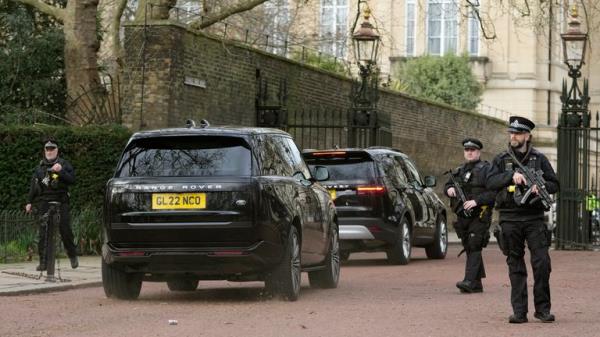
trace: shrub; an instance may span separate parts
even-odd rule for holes
[[[42,157],[42,140],[50,135],[56,138],[59,143],[60,156],[71,162],[75,170],[77,183],[70,189],[71,197],[71,207],[74,212],[88,208],[101,210],[105,184],[112,175],[122,150],[131,133],[126,128],[119,126],[96,126],[78,127],[56,126],[0,126],[0,158],[0,171],[2,175],[0,182],[0,188],[3,192],[0,197],[0,204],[3,209],[21,210],[24,206],[32,174]]]
[[[436,56],[425,56],[409,59],[398,67],[395,72],[395,80],[399,82],[391,86],[400,88],[405,92],[414,96],[448,104],[460,108],[468,110],[474,110],[480,102],[483,89],[475,77],[470,67],[468,56],[457,56],[453,54],[447,54],[442,57]]]

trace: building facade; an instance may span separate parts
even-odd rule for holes
[[[395,77],[395,68],[408,58],[424,55],[442,55],[446,53],[466,54],[470,58],[473,71],[484,88],[480,112],[503,119],[511,115],[520,115],[532,119],[538,126],[536,144],[546,149],[553,162],[555,158],[556,129],[561,107],[560,97],[563,79],[567,78],[567,68],[563,62],[563,49],[560,34],[566,31],[568,9],[572,1],[566,0],[545,2],[544,8],[537,4],[529,8],[511,7],[506,2],[487,0],[372,0],[360,2],[368,4],[372,13],[371,21],[377,28],[382,38],[378,63],[384,80]],[[351,32],[357,16],[357,0],[315,0],[299,9],[291,31],[318,41],[313,44],[323,52],[352,60]],[[600,62],[593,55],[594,48],[589,49],[582,75],[589,79],[591,100],[590,109],[594,112],[600,108]],[[590,28],[590,43],[593,47],[599,41],[597,34]],[[594,18],[595,5],[591,3],[586,9],[589,18]],[[586,28],[585,18],[581,16],[584,32]]]

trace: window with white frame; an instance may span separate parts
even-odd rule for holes
[[[475,9],[471,8],[469,12],[468,23],[468,54],[471,56],[479,56],[479,37],[480,23],[477,14],[475,13]],[[480,9],[480,5],[478,1],[478,6]]]
[[[287,45],[286,41],[288,37],[288,33],[290,22],[288,0],[272,0],[264,3],[266,29],[265,33],[268,37],[268,43],[267,50],[275,54],[284,55],[288,52],[286,49]]]
[[[324,53],[340,57],[344,57],[346,53],[346,42],[348,34],[347,20],[348,14],[348,0],[321,0],[320,28],[321,50]]]
[[[442,55],[448,52],[456,52],[458,45],[458,19],[459,9],[457,0],[429,0],[427,10],[427,49],[429,54],[436,55]]]
[[[415,56],[416,27],[416,5],[415,0],[407,0],[406,3],[405,16],[406,14],[405,25],[405,33],[406,37],[405,41],[406,51],[405,50],[406,56]]]

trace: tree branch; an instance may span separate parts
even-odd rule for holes
[[[496,30],[492,30],[491,35],[490,34],[487,30],[485,26],[482,18],[480,14],[479,8],[480,4],[478,0],[476,0],[476,3],[473,3],[472,0],[466,0],[468,6],[472,7],[471,8],[472,13],[474,13],[479,23],[479,24],[482,34],[486,40],[492,40],[496,38],[497,37],[495,31]]]
[[[13,1],[22,3],[31,6],[35,8],[41,12],[50,16],[51,16],[61,23],[64,23],[65,10],[48,4],[40,0],[13,0]]]
[[[192,22],[191,25],[196,28],[203,29],[223,20],[228,17],[242,12],[248,11],[261,4],[269,0],[245,0],[240,2],[233,6],[225,8],[216,15],[211,17],[205,17],[201,19],[197,19]]]

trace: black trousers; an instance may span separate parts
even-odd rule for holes
[[[456,233],[460,239],[467,256],[465,267],[465,275],[464,280],[479,282],[486,277],[485,267],[482,256],[482,249],[486,246],[489,241],[489,218],[485,216],[482,220],[478,217],[468,219],[459,217],[455,227]]]
[[[511,286],[511,302],[514,314],[526,314],[528,310],[527,272],[524,258],[526,242],[530,252],[530,261],[533,273],[534,281],[533,293],[534,297],[535,312],[550,312],[551,305],[549,280],[551,271],[551,262],[548,250],[549,245],[548,232],[543,221],[539,220],[524,222],[502,221],[501,218],[500,223],[502,230],[502,234],[507,246],[508,252],[507,261]]]
[[[77,255],[77,250],[74,241],[74,237],[70,222],[70,208],[68,202],[62,203],[59,205],[60,220],[59,224],[54,224],[52,214],[49,214],[50,204],[47,202],[41,202],[36,206],[38,207],[36,212],[40,225],[39,224],[38,241],[38,253],[40,257],[40,262],[45,263],[46,259],[46,245],[49,243],[46,236],[49,228],[54,228],[58,225],[60,236],[68,256],[73,257]],[[47,227],[49,225],[52,227]]]

